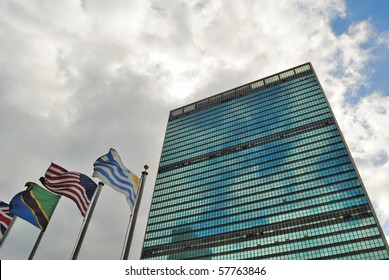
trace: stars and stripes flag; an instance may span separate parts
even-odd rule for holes
[[[131,208],[134,207],[137,196],[137,190],[139,183],[139,177],[126,168],[122,162],[120,157],[116,150],[111,148],[109,152],[96,160],[94,164],[94,172],[92,176],[100,179],[103,183],[108,185],[115,189],[115,190],[124,194]]]
[[[13,220],[15,215],[12,213],[11,213],[9,208],[10,206],[6,203],[2,201],[0,201],[0,224],[1,228],[0,239],[0,243],[3,239]]]
[[[69,171],[62,167],[52,162],[45,174],[45,177],[41,177],[40,180],[45,187],[51,191],[55,193],[66,197],[74,201],[79,209],[83,217],[85,217],[87,210],[89,206],[94,193],[97,187],[97,185],[92,179],[85,175],[81,173],[77,172]]]

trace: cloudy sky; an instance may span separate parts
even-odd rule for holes
[[[313,64],[345,137],[386,235],[389,236],[389,21],[386,14],[389,9],[387,0],[280,0],[276,1],[256,0],[195,0],[191,1],[123,0],[67,0],[47,1],[0,0],[0,137],[3,159],[0,163],[0,199],[8,203],[16,193],[22,191],[27,181],[38,181],[52,161],[68,169],[92,176],[94,160],[115,147],[128,168],[140,175],[146,162],[150,167],[130,258],[139,259],[141,246],[169,111],[178,107],[307,62]],[[120,259],[130,214],[125,196],[104,185],[78,259]],[[82,224],[82,218],[75,204],[67,198],[61,198],[34,259],[70,259]],[[18,218],[0,251],[0,259],[27,259],[39,234],[39,229]]]

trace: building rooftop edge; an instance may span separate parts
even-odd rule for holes
[[[237,87],[203,99],[177,108],[170,111],[169,117],[169,121],[185,116],[200,109],[212,106],[216,103],[221,103],[241,96],[246,93],[257,89],[264,88],[271,85],[284,81],[286,79],[290,78],[308,71],[313,71],[312,63],[308,62],[289,69],[271,75]]]

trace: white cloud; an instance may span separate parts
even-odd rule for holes
[[[389,97],[378,93],[374,93],[361,99],[357,104],[345,106],[344,114],[341,119],[341,127],[343,128],[344,134],[351,152],[370,195],[373,200],[378,215],[381,221],[388,223],[389,219],[389,209],[387,206],[389,199],[389,193],[386,186],[389,179],[389,145],[389,132],[384,128],[389,127]]]

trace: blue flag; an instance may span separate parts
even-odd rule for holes
[[[95,161],[94,166],[94,170],[93,177],[99,178],[103,183],[108,185],[112,187],[119,192],[123,193],[126,196],[127,200],[131,207],[134,207],[137,195],[136,190],[139,184],[139,178],[133,173],[126,168],[122,162],[119,155],[115,150],[111,148],[107,154],[102,156]]]

